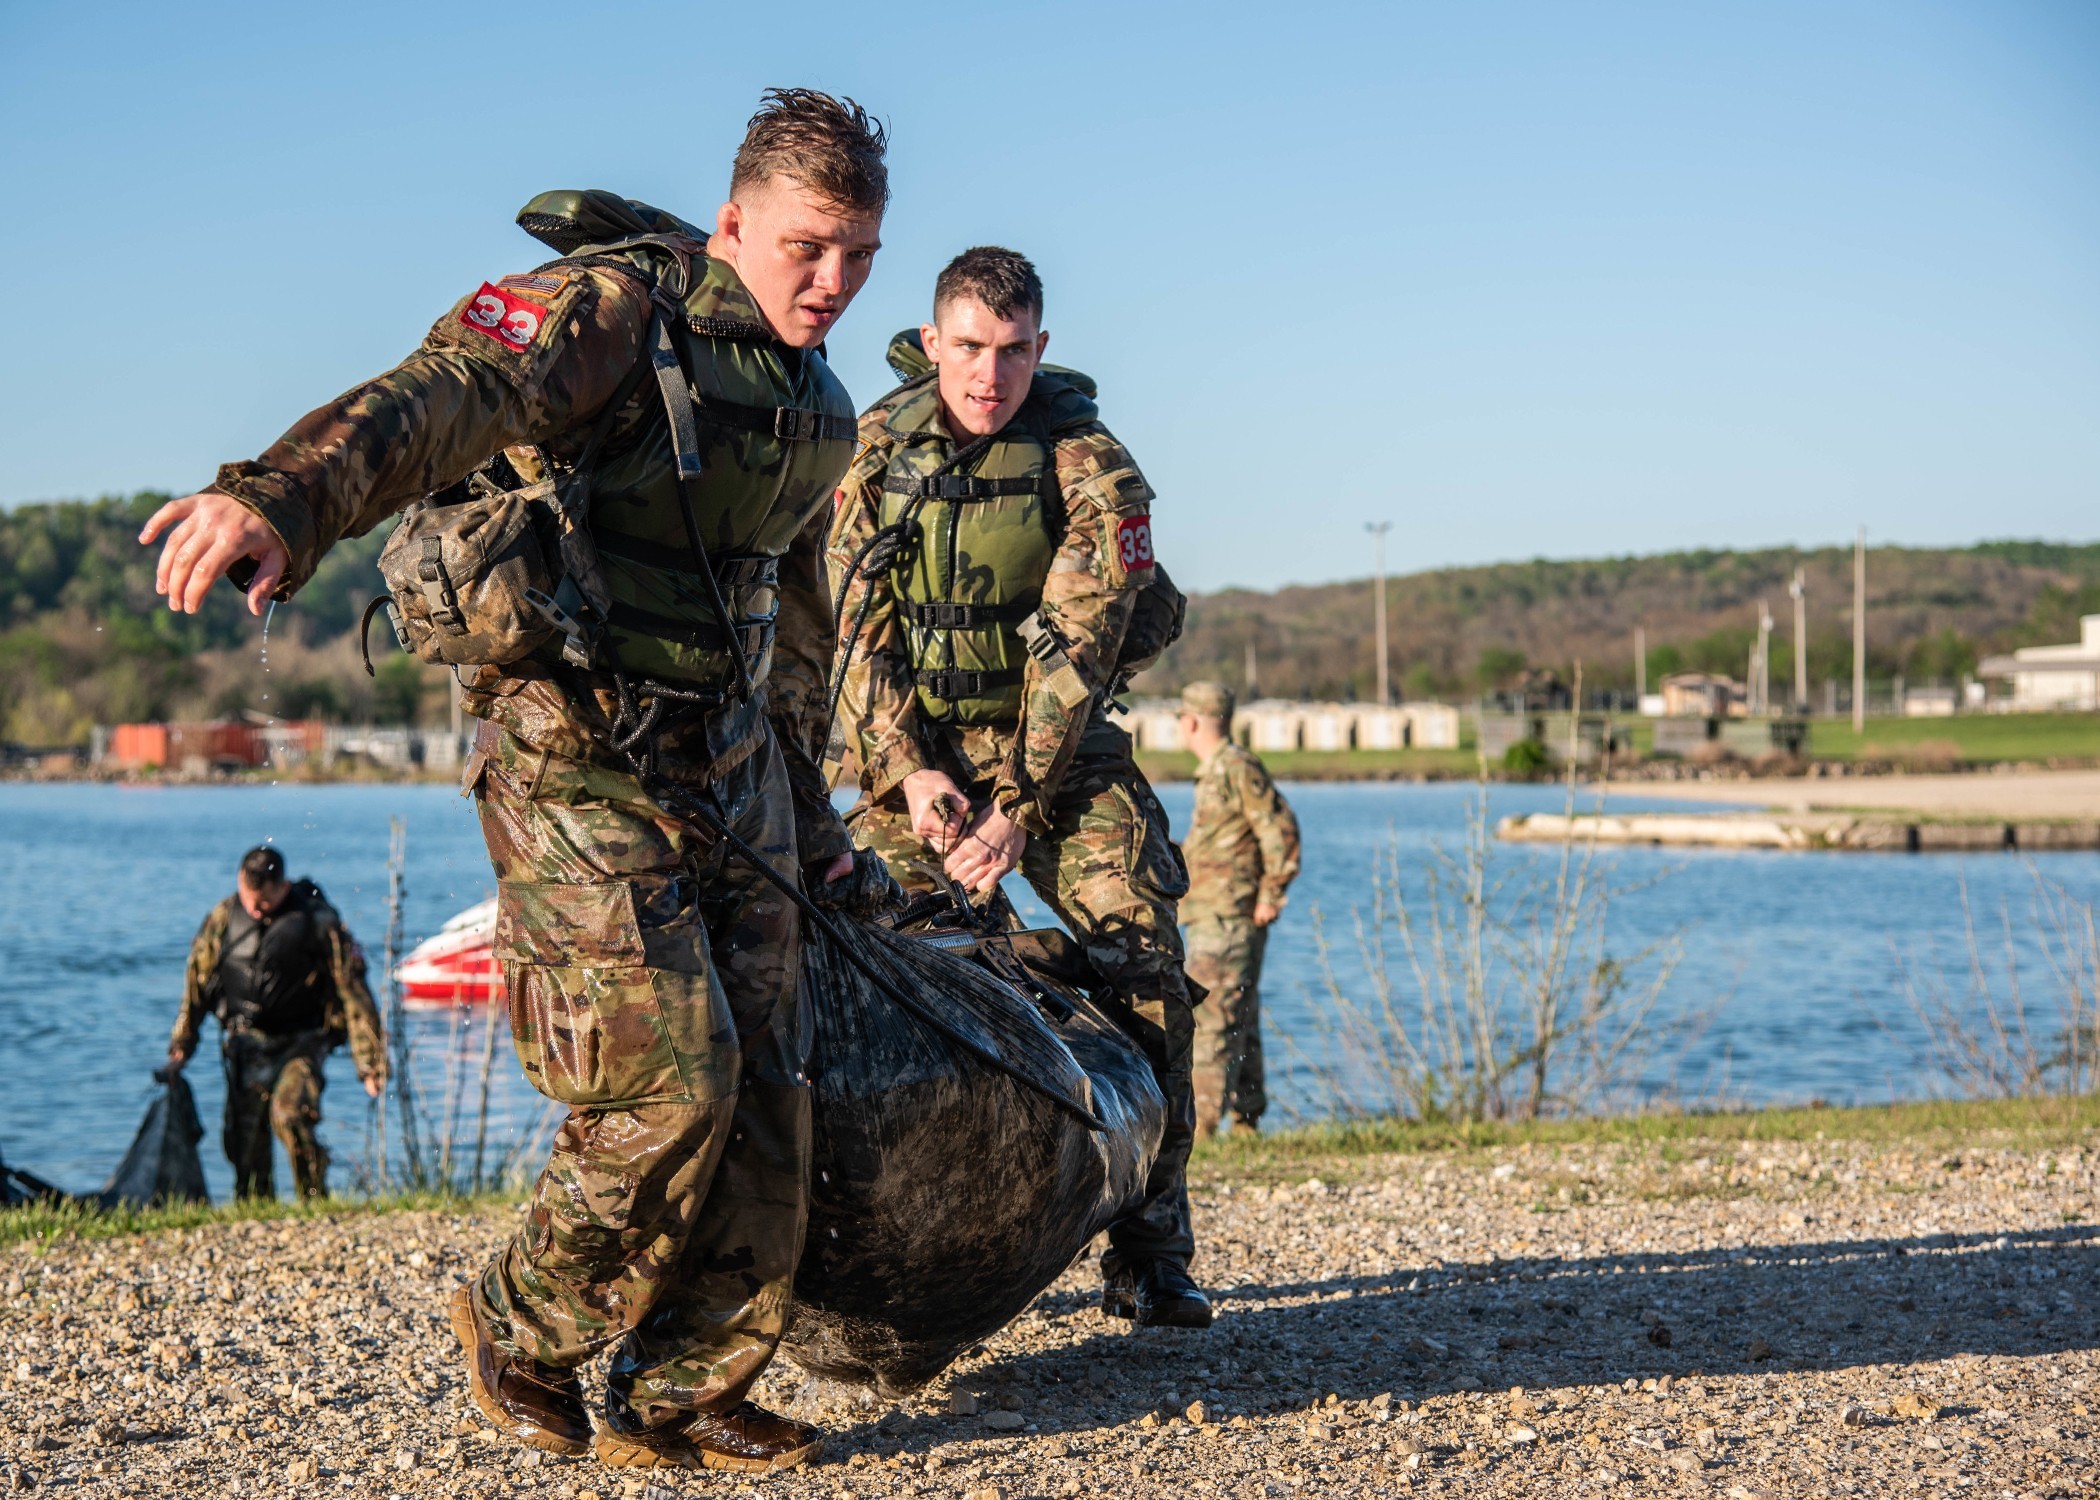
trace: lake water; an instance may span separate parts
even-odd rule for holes
[[[388,818],[407,824],[406,942],[411,945],[493,887],[471,805],[441,786],[124,787],[0,784],[0,1157],[78,1191],[98,1186],[121,1156],[148,1100],[179,996],[188,943],[245,848],[269,838],[324,889],[377,964],[385,925]],[[1670,1037],[1646,1064],[1644,1086],[1687,1100],[1867,1102],[1943,1091],[1947,1083],[1919,1062],[1925,1032],[1907,995],[1943,976],[1954,1003],[1968,1005],[1964,896],[1984,931],[1987,964],[2003,970],[2001,912],[2011,912],[2021,980],[2030,1003],[2054,1003],[2047,942],[2030,918],[2037,873],[2081,902],[2100,902],[2100,854],[2042,857],[1831,855],[1628,849],[1598,855],[1613,884],[1642,886],[1612,903],[1607,944],[1614,957],[1673,941],[1683,952],[1648,1030]],[[1383,851],[1395,852],[1402,890],[1419,915],[1433,847],[1459,848],[1473,787],[1327,783],[1286,787],[1305,829],[1305,870],[1271,942],[1264,991],[1276,1122],[1331,1108],[1336,1080],[1375,1103],[1363,1074],[1336,1073],[1337,1021],[1315,934],[1324,922],[1338,986],[1361,1009],[1372,992],[1354,941],[1353,914],[1370,908],[1372,872]],[[452,1113],[458,1152],[472,1152],[484,1034],[478,1020],[422,1011],[411,1015],[417,1082],[434,1119]],[[490,1169],[515,1150],[535,1167],[543,1103],[523,1083],[505,1036],[497,1036],[485,1154]],[[341,1051],[329,1063],[324,1133],[342,1187],[377,1157],[377,1120]],[[231,1188],[217,1136],[222,1099],[214,1022],[188,1072],[208,1131],[203,1158],[215,1193]],[[1558,808],[1557,789],[1512,786],[1492,791],[1493,815]],[[1549,866],[1550,853],[1515,847],[1494,852],[1497,876],[1518,880]],[[1160,790],[1178,829],[1189,809],[1189,787]],[[1412,978],[1398,956],[1388,965],[1411,1011]],[[1683,1017],[1698,1017],[1695,1036],[1668,1032]],[[1024,915],[1042,910],[1017,890]]]

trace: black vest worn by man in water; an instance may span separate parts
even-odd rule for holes
[[[279,908],[259,921],[236,902],[227,927],[214,980],[217,1016],[228,1030],[249,1029],[276,1037],[324,1029],[332,985],[327,930],[335,915],[316,886],[304,879],[295,883]]]

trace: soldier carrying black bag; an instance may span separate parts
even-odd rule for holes
[[[286,1149],[300,1198],[325,1196],[328,1156],[317,1138],[325,1056],[347,1040],[367,1093],[377,1097],[388,1078],[383,1029],[366,982],[363,955],[321,890],[310,880],[289,881],[280,851],[261,845],[242,856],[234,894],[217,903],[200,928],[188,959],[184,996],[167,1052],[170,1077],[178,1073],[195,1051],[207,1013],[221,1023],[226,1082],[224,1146],[236,1172],[236,1197],[274,1197],[272,1135]]]

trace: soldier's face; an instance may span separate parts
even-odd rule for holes
[[[820,344],[867,280],[879,245],[880,218],[857,215],[829,204],[791,178],[777,176],[747,188],[718,211],[717,232],[709,244],[709,254],[732,265],[777,337],[793,348],[812,348]]]
[[[290,889],[290,882],[282,880],[268,883],[260,887],[253,885],[243,876],[236,876],[237,895],[243,908],[251,919],[260,921],[271,914],[283,900]]]
[[[1018,308],[1012,317],[1000,318],[975,297],[957,297],[936,308],[934,323],[921,326],[921,335],[926,354],[938,365],[938,388],[947,418],[956,435],[983,436],[998,432],[1010,422],[1028,395],[1049,336],[1038,328],[1039,312]]]

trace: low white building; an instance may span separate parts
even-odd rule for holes
[[[2100,707],[2100,615],[2086,615],[2080,621],[2080,641],[2075,644],[2018,648],[2009,656],[1988,657],[1979,665],[1980,676],[2009,682],[2009,693],[1991,705],[2004,711],[2093,710]]]
[[[1234,740],[1257,752],[1425,749],[1456,749],[1460,743],[1459,709],[1431,701],[1390,706],[1275,700],[1259,700],[1236,707],[1232,728]],[[1134,699],[1117,719],[1143,751],[1183,750],[1178,724],[1180,709],[1176,698]]]

